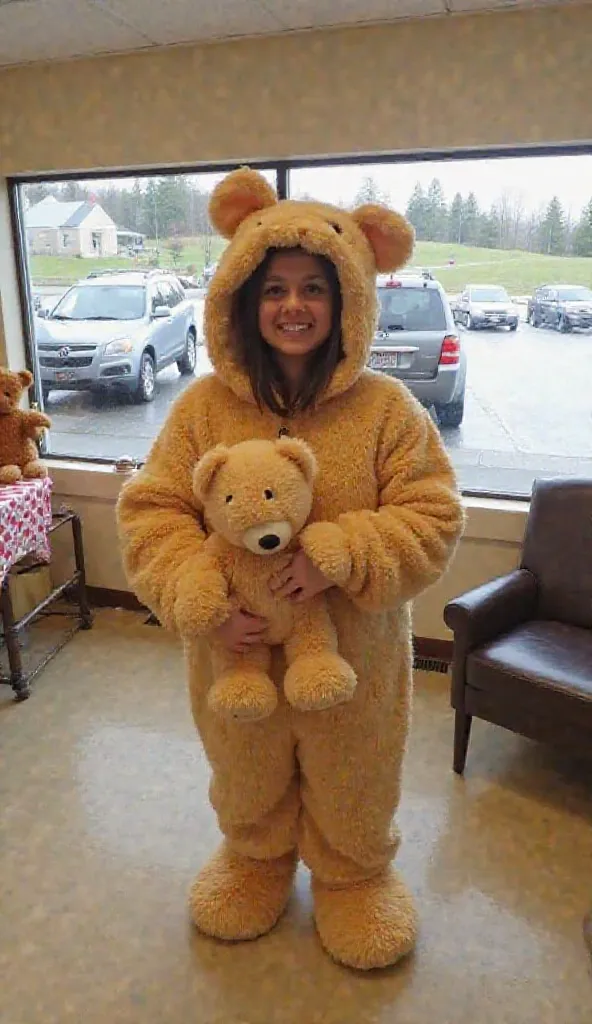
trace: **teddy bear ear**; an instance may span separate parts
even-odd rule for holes
[[[311,449],[304,442],[297,439],[287,437],[279,439],[276,443],[277,449],[281,455],[298,466],[308,484],[312,485],[317,473],[317,461]]]
[[[353,211],[352,215],[358,226],[364,233],[374,253],[376,269],[380,273],[398,270],[407,263],[413,252],[415,236],[413,228],[403,216],[379,204],[364,204]]]
[[[29,370],[25,370],[18,373],[18,377],[20,381],[24,388],[28,389],[32,384],[34,379],[32,374]]]
[[[203,456],[196,466],[193,475],[193,489],[196,496],[200,501],[204,501],[213,483],[215,476],[226,462],[228,458],[228,449],[222,445],[218,445]]]
[[[209,205],[209,213],[210,219],[217,232],[227,239],[231,239],[245,218],[255,212],[275,205],[278,201],[276,194],[262,174],[247,167],[243,167],[227,175],[213,190]]]

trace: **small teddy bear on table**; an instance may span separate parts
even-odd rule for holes
[[[16,372],[0,367],[0,485],[7,485],[15,483],[22,479],[46,478],[48,468],[40,461],[36,442],[42,430],[50,427],[51,421],[45,414],[35,410],[23,410],[18,407],[23,393],[31,387],[34,379],[32,374],[27,370]]]
[[[214,683],[207,698],[211,708],[225,717],[252,721],[272,714],[278,702],[277,690],[270,677],[271,646],[283,645],[287,666],[282,688],[287,702],[300,711],[319,711],[353,699],[356,683],[354,671],[338,652],[338,642],[324,593],[302,604],[277,599],[269,589],[270,578],[284,567],[298,546],[298,537],[307,522],[313,503],[313,483],[317,470],[316,458],[306,444],[297,439],[284,438],[274,441],[252,440],[212,449],[199,461],[194,474],[194,488],[211,531],[198,564],[180,587],[176,611],[182,633],[185,619],[189,630],[206,635],[229,615],[234,601],[247,612],[266,618],[268,625],[265,641],[245,654],[234,654],[211,639]]]

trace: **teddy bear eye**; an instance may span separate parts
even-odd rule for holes
[[[229,504],[232,502],[233,498],[233,496],[231,495],[227,495],[225,499],[226,503]]]
[[[266,489],[264,492],[265,499],[268,500],[272,500],[273,498],[273,493],[270,489]]]
[[[340,225],[332,221],[331,225],[333,229],[334,229],[336,233],[340,234],[342,233],[342,229]]]

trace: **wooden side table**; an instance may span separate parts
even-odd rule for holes
[[[3,628],[3,635],[0,644],[6,647],[10,673],[8,677],[0,676],[0,681],[12,686],[16,700],[23,701],[30,696],[30,683],[78,630],[92,628],[92,614],[87,597],[81,520],[77,513],[70,511],[51,513],[51,482],[35,481],[0,489],[0,568],[2,576],[0,590],[0,616]],[[50,594],[19,620],[15,620],[9,581],[9,570],[18,576],[50,562],[50,535],[68,524],[71,526],[75,566],[75,571],[65,582],[54,588]],[[52,647],[31,671],[25,673],[18,636],[37,616],[66,594],[73,597],[77,608],[74,624]]]

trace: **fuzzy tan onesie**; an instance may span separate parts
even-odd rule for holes
[[[212,770],[211,800],[226,841],[199,876],[190,896],[194,922],[206,933],[225,939],[253,938],[269,930],[285,909],[299,857],[312,872],[316,925],[323,945],[336,960],[363,969],[393,963],[413,948],[418,920],[411,897],[391,863],[400,839],[392,821],[400,798],[402,761],[407,737],[412,681],[410,602],[444,573],[462,531],[462,510],[451,465],[432,419],[399,381],[364,369],[376,322],[376,272],[400,267],[410,256],[413,235],[403,218],[382,207],[367,205],[351,213],[321,204],[277,199],[268,184],[246,168],[229,175],[215,190],[210,208],[214,226],[231,240],[208,290],[205,314],[206,341],[215,372],[192,383],[176,403],[146,463],[122,492],[117,513],[125,564],[133,590],[167,627],[184,632],[193,715]],[[311,522],[301,537],[306,553],[335,586],[325,594],[338,637],[339,651],[356,673],[358,685],[352,702],[319,712],[297,712],[281,696],[284,667],[278,650],[274,650],[271,673],[278,686],[278,705],[272,717],[253,723],[221,721],[207,705],[211,668],[208,640],[192,637],[192,565],[197,564],[208,528],[191,486],[197,460],[218,443],[229,445],[252,438],[273,439],[286,431],[310,444],[319,465]],[[343,298],[342,339],[345,356],[315,409],[284,421],[254,402],[247,377],[234,358],[229,332],[232,296],[272,247],[297,247],[327,256],[337,268]]]

